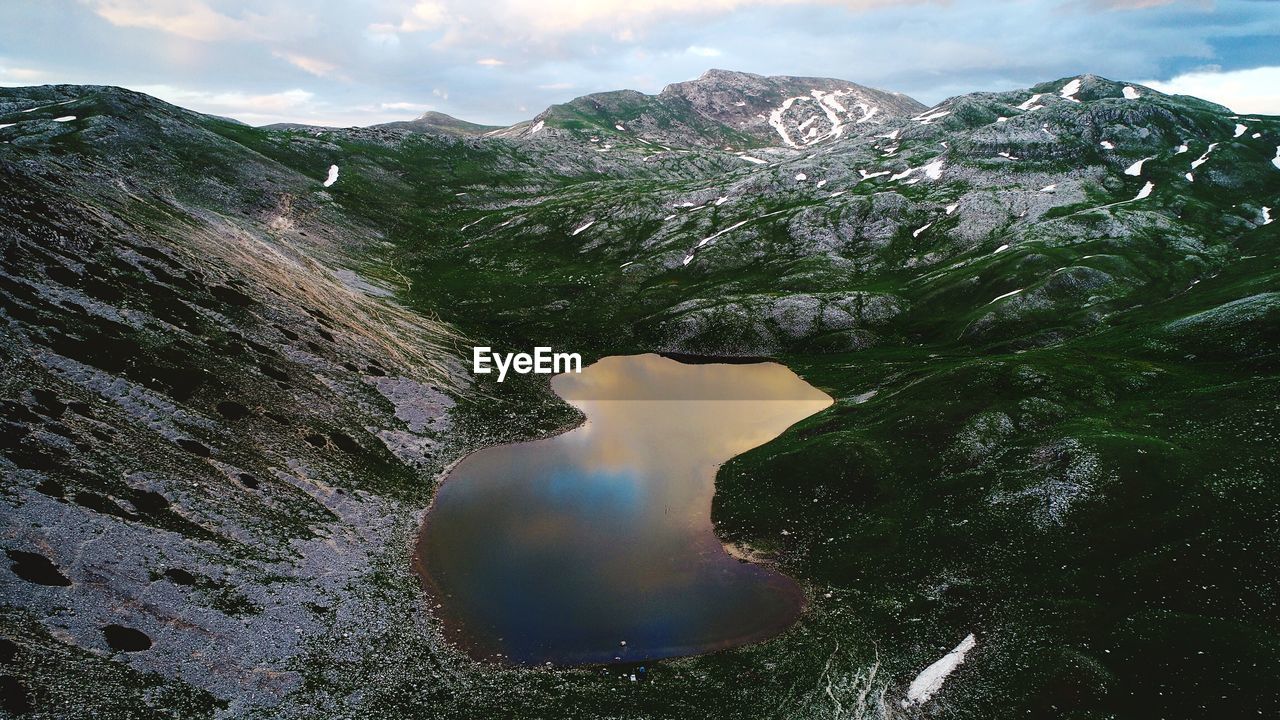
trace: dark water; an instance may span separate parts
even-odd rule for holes
[[[728,459],[777,436],[790,425],[830,405],[831,399],[779,364],[686,364],[655,355],[605,358],[582,372],[553,377],[553,389],[588,416],[584,426],[550,439],[484,449],[463,460],[441,486],[418,539],[418,563],[451,639],[474,657],[522,663],[552,662],[559,665],[631,661],[700,653],[765,639],[790,626],[803,607],[802,593],[791,579],[771,569],[732,558],[713,534],[710,515],[716,469]]]

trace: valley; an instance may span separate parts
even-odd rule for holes
[[[585,96],[503,129],[437,116],[367,128],[251,127],[114,87],[52,86],[0,89],[0,303],[5,319],[2,527],[9,566],[0,571],[6,709],[53,716],[496,717],[819,717],[1252,717],[1270,711],[1280,659],[1275,556],[1280,519],[1274,463],[1280,383],[1279,120],[1085,74],[1014,92],[960,94],[934,106],[843,81],[713,71],[652,96],[630,91]],[[630,665],[554,668],[476,663],[449,641],[409,562],[423,516],[445,474],[478,449],[551,437],[583,421],[541,375],[471,375],[471,347],[580,352],[584,367],[608,356],[650,354],[774,359],[834,402],[718,468],[710,514],[715,535],[795,579],[807,606],[791,629],[760,644],[650,664],[641,682]],[[936,689],[921,673],[966,646]]]

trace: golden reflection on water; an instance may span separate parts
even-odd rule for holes
[[[686,364],[652,354],[605,358],[578,373],[553,377],[553,390],[587,415],[585,424],[556,438],[480,450],[459,464],[440,488],[419,540],[420,569],[443,608],[446,631],[475,657],[564,664],[629,661],[701,652],[762,639],[782,630],[796,618],[803,600],[795,583],[777,572],[730,558],[714,535],[710,515],[716,469],[731,457],[771,440],[794,423],[831,405],[831,399],[779,364]]]

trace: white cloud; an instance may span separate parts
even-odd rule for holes
[[[499,59],[493,58],[484,58],[476,60],[476,64],[491,67],[501,66],[505,64],[505,62]]]
[[[134,89],[188,109],[203,113],[233,118],[254,125],[288,122],[338,127],[362,126],[397,120],[404,120],[409,114],[418,115],[433,108],[424,104],[399,101],[357,106],[336,106],[321,99],[312,92],[300,89],[290,89],[272,93],[212,92],[167,85],[139,85]]]
[[[377,23],[370,25],[370,30],[377,33],[409,33],[433,30],[439,29],[451,20],[450,13],[443,3],[424,0],[415,3],[405,11],[399,22],[395,23]]]
[[[203,112],[221,113],[231,108],[256,112],[277,112],[302,108],[312,104],[315,96],[311,92],[300,89],[292,89],[274,93],[260,94],[249,94],[241,92],[213,92],[187,89],[165,85],[148,85],[135,88],[140,91],[181,106]]]
[[[608,31],[617,42],[634,42],[638,36],[637,28],[670,19],[691,16],[714,16],[753,6],[783,6],[816,5],[844,7],[853,10],[930,3],[945,3],[947,0],[701,0],[697,3],[686,0],[570,0],[496,0],[486,4],[483,16],[476,15],[474,0],[430,0],[404,4],[397,21],[372,23],[368,29],[374,33],[444,31],[443,44],[455,45],[481,38],[497,39],[550,40],[581,30]]]
[[[420,114],[432,110],[432,106],[428,104],[400,101],[402,102],[383,102],[378,105],[378,110],[406,111],[418,113]]]
[[[1191,95],[1224,105],[1239,113],[1280,115],[1280,66],[1268,66],[1250,69],[1223,72],[1215,71],[1197,71],[1176,76],[1167,81],[1148,81],[1143,84],[1165,93]]]
[[[1089,4],[1095,7],[1110,10],[1138,10],[1164,6],[1183,1],[1181,0],[1090,0]],[[1200,0],[1198,4],[1205,4],[1204,0]]]
[[[307,23],[299,20],[307,16],[296,9],[290,12],[267,15],[246,11],[236,17],[218,10],[202,0],[80,0],[99,16],[115,26],[152,29],[187,39],[207,42],[231,40],[261,40],[280,39],[293,36]]]
[[[338,66],[330,62],[316,58],[285,51],[274,51],[274,55],[311,74],[320,77],[332,75]]]
[[[48,73],[34,68],[16,67],[0,63],[0,86],[24,86],[38,84],[51,81],[51,77]]]

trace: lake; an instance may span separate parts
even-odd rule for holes
[[[805,606],[797,583],[774,569],[733,558],[714,534],[710,516],[715,474],[723,462],[776,437],[791,425],[829,406],[832,399],[777,363],[685,363],[654,354],[607,357],[577,373],[552,377],[553,391],[585,414],[585,424],[553,438],[482,449],[459,462],[439,488],[418,537],[415,563],[442,618],[447,637],[474,658],[513,663],[570,665],[629,662],[703,653],[767,639],[791,625]]]

